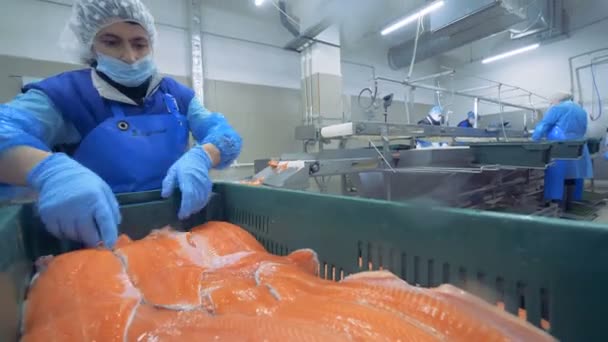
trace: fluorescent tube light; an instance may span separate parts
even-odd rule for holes
[[[444,6],[444,1],[443,0],[437,1],[429,5],[413,14],[410,15],[400,20],[395,23],[390,25],[381,31],[381,35],[387,35],[415,21],[419,18],[436,10]]]
[[[491,57],[482,60],[482,63],[485,64],[491,63],[500,60],[514,56],[520,54],[536,49],[541,46],[538,42],[537,44],[530,45],[522,48],[517,49],[501,54]]]

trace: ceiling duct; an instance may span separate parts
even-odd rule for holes
[[[421,61],[449,51],[467,44],[507,30],[517,24],[528,20],[530,6],[544,6],[552,0],[446,0],[443,8],[429,15],[429,28],[420,36],[416,60]],[[414,45],[414,40],[410,40],[389,49],[388,58],[391,68],[400,69],[408,66],[413,55]]]

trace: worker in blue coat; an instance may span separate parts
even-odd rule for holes
[[[66,45],[76,48],[82,61],[91,67],[67,72],[25,86],[22,93],[0,108],[0,187],[26,186],[39,193],[37,205],[40,216],[48,231],[58,237],[82,242],[89,247],[101,244],[112,248],[117,238],[117,228],[121,221],[118,203],[114,194],[119,193],[162,189],[162,197],[169,197],[177,187],[181,192],[182,199],[178,217],[184,219],[206,207],[211,191],[210,169],[228,167],[240,153],[242,140],[222,114],[209,112],[191,90],[172,79],[159,74],[152,57],[157,37],[153,16],[139,0],[108,0],[100,1],[76,0],[64,35]],[[57,146],[69,146],[64,153],[57,153]],[[190,147],[189,132],[196,143]]]
[[[444,114],[443,113],[443,108],[440,106],[433,106],[426,117],[418,122],[417,124],[420,125],[430,125],[437,126],[441,125],[442,118]]]
[[[567,93],[559,93],[553,97],[551,106],[535,129],[532,138],[535,142],[545,138],[552,141],[579,140],[584,138],[587,130],[588,115],[582,107],[572,101],[572,95]],[[544,195],[546,200],[559,201],[567,206],[572,200],[581,200],[585,179],[593,178],[593,174],[590,155],[587,145],[585,143],[582,157],[577,160],[554,160],[552,166],[548,167],[545,173],[545,186]]]
[[[457,126],[457,127],[466,128],[473,128],[474,126],[475,117],[475,113],[471,111],[470,110],[467,114],[467,118],[459,123]]]

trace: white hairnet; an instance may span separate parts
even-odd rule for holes
[[[556,104],[564,101],[571,100],[573,99],[573,95],[569,92],[563,91],[559,91],[555,93],[549,98],[551,102],[552,103],[556,103]]]
[[[147,32],[153,49],[157,34],[154,23],[154,18],[144,4],[139,0],[76,0],[74,3],[71,16],[61,37],[61,45],[67,49],[77,53],[79,58],[87,63],[94,59],[91,49],[93,45],[94,39],[99,31],[108,26],[117,22],[133,22],[142,26]]]

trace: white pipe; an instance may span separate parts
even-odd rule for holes
[[[410,108],[410,88],[404,86],[405,104],[404,102],[405,107],[406,117],[406,123],[409,124],[410,124],[411,119]]]
[[[308,110],[308,92],[306,80],[306,57],[304,53],[300,53],[301,67],[301,78],[304,95],[303,110],[303,124],[306,125],[308,124],[308,119],[309,115]]]
[[[479,100],[480,99],[476,98],[474,100],[474,123],[473,127],[476,128],[478,128],[478,124],[479,116],[478,118],[479,112]]]
[[[313,60],[312,51],[312,46],[308,46],[308,78],[310,93],[310,118],[311,124],[314,124],[315,114],[314,108],[315,96],[313,86],[313,82],[312,77],[313,73],[313,69],[312,58]]]
[[[473,92],[485,90],[492,89],[498,86],[499,85],[491,85],[487,86],[484,86],[472,88],[461,90],[460,91],[464,93],[471,92]]]
[[[312,124],[312,89],[310,88],[309,77],[310,79],[309,61],[310,57],[309,52],[309,46],[304,50],[305,70],[304,80],[307,91],[306,105],[307,111],[307,119],[306,123],[309,125]]]
[[[420,82],[431,79],[439,78],[445,76],[453,75],[455,72],[455,70],[451,69],[446,71],[445,71],[429,75],[425,76],[412,80],[410,80],[411,83],[415,83]]]

